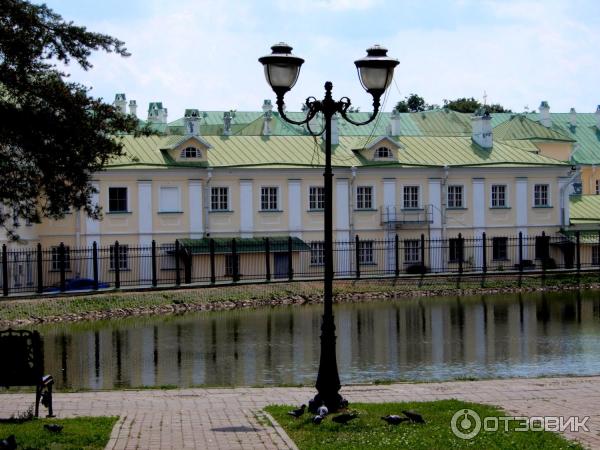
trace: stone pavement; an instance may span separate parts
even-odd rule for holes
[[[176,390],[109,391],[61,394],[55,394],[55,411],[59,417],[102,415],[121,416],[109,440],[108,449],[289,449],[295,447],[279,426],[272,427],[260,409],[269,404],[304,404],[314,393],[313,388],[266,388],[204,389],[195,388]],[[589,432],[565,433],[569,438],[577,439],[587,447],[600,449],[600,377],[583,377],[466,381],[437,383],[346,386],[341,392],[351,402],[427,401],[450,398],[499,405],[510,414],[522,416],[591,416],[588,422]],[[0,417],[6,417],[28,408],[35,394],[0,394]]]

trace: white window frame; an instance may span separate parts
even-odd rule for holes
[[[500,209],[504,208],[508,208],[510,207],[508,199],[509,199],[509,187],[507,184],[493,183],[490,187],[490,208],[496,208]],[[494,187],[501,187],[499,186],[504,187],[504,205],[502,205],[494,204]]]
[[[551,207],[552,203],[551,202],[551,187],[550,183],[536,183],[533,185],[532,196],[533,194],[532,200],[532,204],[534,208],[538,208]],[[539,186],[547,186],[546,203],[544,204],[537,204],[536,201],[536,187],[538,187]]]
[[[310,266],[324,266],[324,241],[316,241],[310,243]]]
[[[402,186],[402,209],[420,209],[421,207],[421,190],[422,190],[420,185],[406,185]],[[407,206],[407,202],[406,191],[407,188],[417,188],[417,205],[415,206]]]
[[[51,246],[51,271],[60,271],[59,246]],[[65,252],[65,258],[64,265],[65,271],[70,271],[71,267],[70,246],[66,245],[64,246]]]
[[[389,147],[382,145],[375,149],[375,159],[381,159],[388,160],[392,158],[393,158],[393,150]],[[384,150],[388,151],[386,156],[384,156],[380,155],[380,152]]]
[[[371,265],[375,264],[374,255],[374,241],[370,240],[360,240],[358,249],[359,257],[359,265]]]
[[[118,258],[119,266],[119,270],[129,270],[129,248],[127,244],[120,244],[119,247],[119,254]],[[115,270],[114,257],[115,245],[110,245],[109,250],[109,270]]]
[[[421,263],[421,241],[418,239],[407,239],[403,241],[404,247],[404,264],[417,264]]]
[[[158,190],[159,198],[159,212],[182,212],[181,203],[181,190],[179,186],[173,185],[160,185]],[[176,200],[174,205],[163,204],[165,203],[162,197],[162,190],[166,190],[168,189],[172,189],[176,190],[177,195]]]
[[[325,199],[324,186],[309,186],[308,191],[308,199],[309,211],[320,211],[324,210],[325,203]],[[319,203],[322,203],[323,207],[318,207]],[[314,196],[313,194],[313,190],[316,190]],[[319,195],[318,190],[321,190],[321,193]],[[313,197],[315,198],[315,202],[312,201]],[[321,199],[318,198],[321,197]]]
[[[261,186],[259,191],[260,197],[259,199],[260,211],[281,211],[280,204],[280,186]],[[264,208],[263,199],[264,192],[265,188],[267,190],[275,189],[275,195],[274,199],[275,203],[275,207],[273,208],[271,207],[271,203],[273,200],[269,191],[267,191],[267,204],[268,208]]]
[[[106,197],[107,213],[127,213],[131,212],[131,207],[130,209],[131,201],[131,190],[128,186],[118,185],[111,185],[107,186]],[[126,210],[122,210],[114,211],[110,209],[110,188],[122,188],[126,189],[126,197],[127,201]]]
[[[375,209],[375,187],[371,185],[360,185],[355,187],[355,209],[360,210],[371,210]],[[365,206],[365,200],[364,197],[362,201],[363,205],[359,206],[359,191],[364,189],[370,189],[370,203],[369,207]],[[362,193],[363,197],[366,194]]]
[[[180,158],[183,159],[197,159],[202,158],[202,153],[201,149],[198,148],[193,146],[188,146],[184,148],[183,148],[180,153]],[[188,156],[188,150],[192,148],[195,152],[195,156]]]
[[[446,204],[448,209],[466,209],[466,189],[464,184],[449,184],[447,187],[446,200]],[[458,206],[455,204],[452,206],[450,206],[450,188],[460,188],[461,190],[461,204],[462,205]]]
[[[210,186],[210,194],[209,203],[210,211],[230,211],[230,190],[228,186]],[[214,208],[213,198],[214,194],[213,195],[213,190],[221,191],[219,190],[225,190],[226,199],[226,203],[225,208],[222,208],[222,201],[221,194],[217,191],[217,202],[218,208]]]

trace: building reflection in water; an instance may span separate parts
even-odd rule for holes
[[[526,295],[412,299],[358,304],[336,305],[338,356],[342,383],[365,382],[384,379],[435,380],[468,377],[532,376],[566,374],[600,374],[600,293],[591,291]],[[40,329],[44,339],[46,372],[54,375],[58,387],[105,389],[117,387],[164,386],[242,386],[288,384],[313,384],[316,375],[318,360],[321,306],[313,305],[197,314],[179,316],[129,319],[106,322],[49,326]]]

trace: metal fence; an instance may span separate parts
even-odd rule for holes
[[[61,244],[51,248],[34,247],[13,249],[3,245],[2,252],[0,285],[4,296],[21,293],[51,293],[129,287],[177,286],[186,284],[207,285],[230,282],[320,279],[324,273],[324,245],[322,241],[305,242],[295,238],[257,238],[253,239],[216,239],[184,240],[158,245],[153,241],[151,246],[136,246],[120,244],[74,248]],[[394,235],[390,239],[370,240],[358,237],[349,242],[333,242],[335,278],[400,277],[404,275],[449,274],[478,274],[508,272],[526,273],[536,272],[600,270],[600,234],[584,235],[577,232],[572,235],[506,236],[492,236],[464,237],[460,234],[444,239],[426,239],[423,234],[410,237]]]

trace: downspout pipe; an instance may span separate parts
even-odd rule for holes
[[[211,186],[210,186],[212,178],[213,171],[212,167],[208,167],[206,172],[207,176],[206,181],[204,192],[204,210],[203,219],[204,237],[210,237],[209,222],[210,202],[211,198],[210,191]]]
[[[351,176],[349,188],[349,215],[350,239],[353,240],[354,238],[354,185],[357,173],[357,169],[354,165],[351,168]]]
[[[580,167],[574,165],[571,168],[572,175],[568,178],[567,182],[563,184],[563,185],[560,189],[560,211],[561,229],[568,225],[566,222],[565,211],[565,192],[581,174]]]

